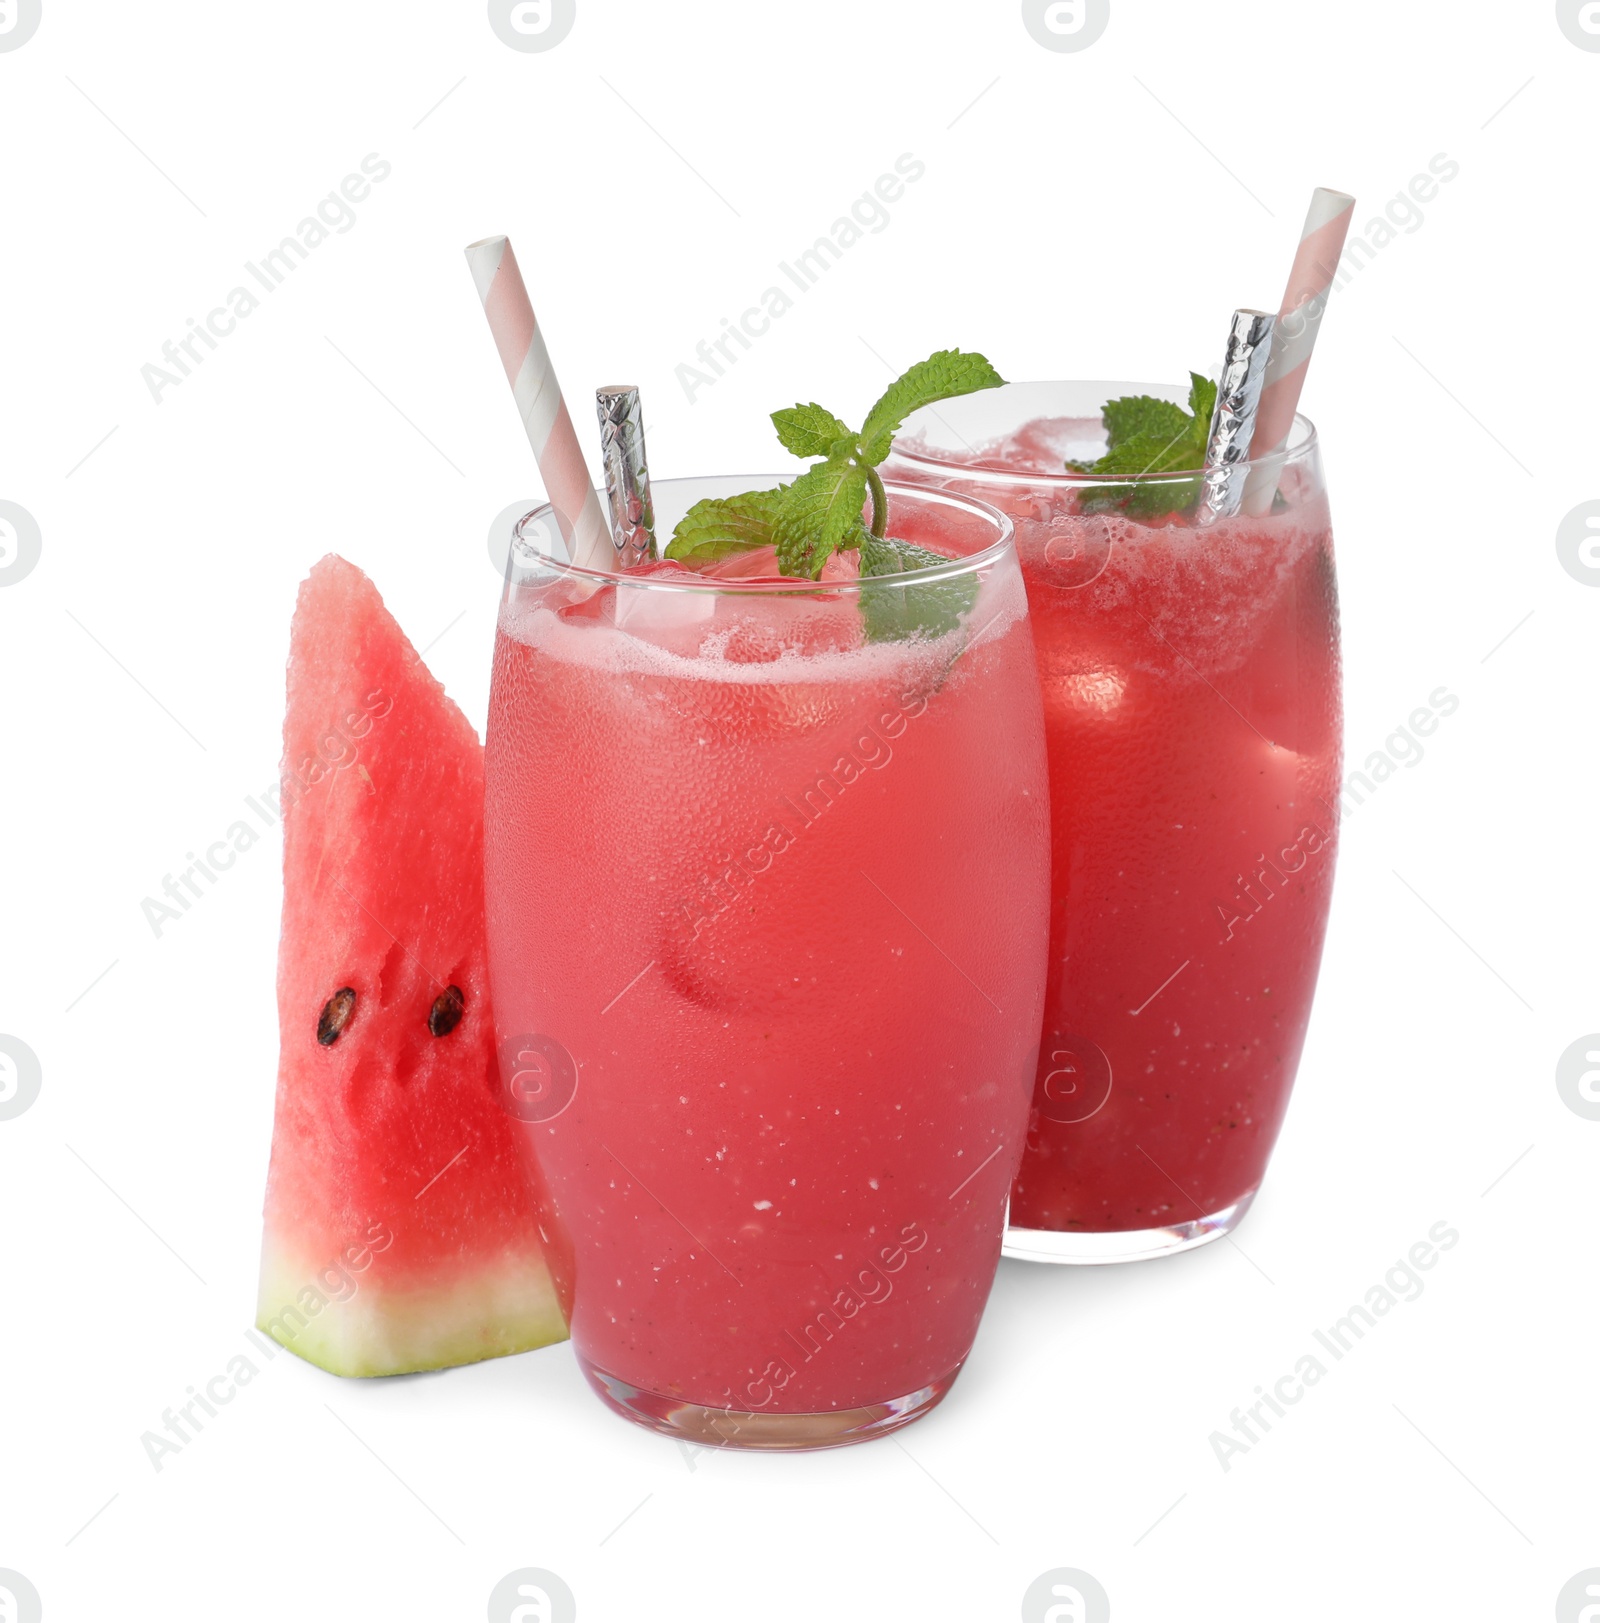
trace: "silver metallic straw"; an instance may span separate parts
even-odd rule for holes
[[[1238,513],[1243,502],[1251,448],[1273,337],[1275,317],[1259,310],[1240,309],[1232,317],[1221,381],[1207,446],[1202,494],[1197,515],[1199,523],[1206,526]]]
[[[653,511],[639,391],[634,385],[602,387],[595,392],[601,436],[603,468],[609,502],[613,543],[618,567],[624,568],[657,558]]]

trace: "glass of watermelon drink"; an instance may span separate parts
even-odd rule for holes
[[[1217,1239],[1240,1221],[1256,1193],[1284,1116],[1309,1018],[1333,882],[1341,740],[1337,606],[1328,503],[1314,429],[1298,418],[1287,455],[1274,459],[1280,490],[1265,514],[1196,525],[1193,474],[1128,481],[1070,473],[1065,464],[1095,460],[1107,446],[1101,403],[1132,394],[1182,401],[1185,391],[1109,383],[1025,383],[944,403],[907,421],[889,466],[894,477],[979,496],[1013,517],[1032,613],[1046,717],[1052,815],[1053,885],[1046,1013],[1026,1152],[1011,1197],[1006,1255],[1085,1264],[1159,1256]]]
[[[1043,1006],[1049,859],[1043,726],[1027,604],[1008,519],[949,492],[889,487],[889,535],[941,556],[917,573],[861,580],[852,554],[837,554],[818,581],[779,576],[771,548],[730,556],[701,573],[664,561],[609,575],[568,566],[548,507],[519,525],[500,616],[487,740],[486,892],[491,976],[507,1108],[522,1119],[559,1228],[552,1262],[584,1373],[609,1406],[653,1430],[711,1445],[798,1450],[860,1441],[912,1421],[944,1397],[968,1353],[998,1263],[1008,1189],[1022,1150]],[[697,501],[777,482],[730,478],[656,483],[661,536]]]

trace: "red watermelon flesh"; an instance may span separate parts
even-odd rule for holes
[[[486,959],[483,882],[483,750],[474,730],[431,675],[362,571],[334,555],[321,560],[301,588],[291,634],[283,775],[284,899],[279,965],[280,1066],[267,1197],[258,1325],[294,1352],[336,1374],[379,1375],[442,1367],[528,1350],[567,1336],[546,1261],[538,1178],[518,1139],[524,1127],[500,1106]]]

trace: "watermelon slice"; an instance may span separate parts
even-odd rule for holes
[[[538,1177],[518,1138],[525,1128],[500,1105],[486,960],[483,882],[483,750],[473,728],[441,689],[361,571],[333,555],[319,563],[301,589],[291,635],[283,776],[284,896],[278,979],[281,1048],[257,1325],[304,1359],[340,1375],[383,1375],[443,1367],[528,1350],[567,1336],[547,1263]]]

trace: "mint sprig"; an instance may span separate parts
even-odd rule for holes
[[[1101,411],[1108,430],[1108,449],[1115,449],[1118,445],[1145,434],[1156,434],[1168,439],[1183,434],[1189,426],[1189,414],[1177,404],[1150,396],[1133,396],[1108,401]]]
[[[864,534],[860,539],[860,574],[875,583],[861,588],[861,604],[866,634],[871,642],[902,640],[918,634],[934,639],[954,629],[976,601],[978,582],[969,571],[948,579],[907,586],[895,585],[891,577],[948,563],[952,560],[905,542]]]
[[[1208,439],[1217,396],[1217,384],[1192,372],[1188,411],[1171,402],[1148,396],[1123,397],[1107,402],[1101,411],[1108,431],[1108,451],[1094,463],[1067,462],[1069,471],[1140,481],[1085,488],[1079,502],[1084,512],[1121,511],[1132,517],[1155,518],[1186,510],[1198,501]],[[1172,473],[1195,473],[1195,479],[1169,479],[1156,477]]]
[[[954,349],[935,353],[926,360],[915,364],[888,388],[869,413],[860,437],[860,454],[866,463],[874,467],[888,457],[893,437],[906,418],[918,410],[942,400],[1004,385],[1005,381],[983,355]]]
[[[695,504],[678,524],[666,556],[694,567],[712,563],[733,553],[771,545],[774,526],[782,506],[785,486],[770,490],[746,492],[729,498],[709,498]]]
[[[816,403],[778,410],[771,415],[781,443],[793,454],[800,457],[829,456],[835,443],[851,440],[851,431],[842,421]]]
[[[772,532],[781,574],[817,579],[830,556],[853,530],[859,528],[868,491],[869,469],[856,461],[852,451],[839,456],[830,455],[784,489]]]
[[[928,405],[973,391],[1001,386],[1005,381],[983,355],[954,349],[940,352],[915,365],[894,382],[872,408],[858,434],[818,403],[798,404],[771,414],[780,442],[795,455],[822,459],[793,482],[771,491],[704,500],[693,507],[677,527],[664,556],[685,563],[709,563],[732,552],[774,545],[781,574],[817,580],[834,552],[860,547],[862,534],[884,539],[887,523],[887,499],[877,467],[889,454],[894,434],[909,415]],[[869,532],[862,523],[863,509],[870,495],[872,516]]]

